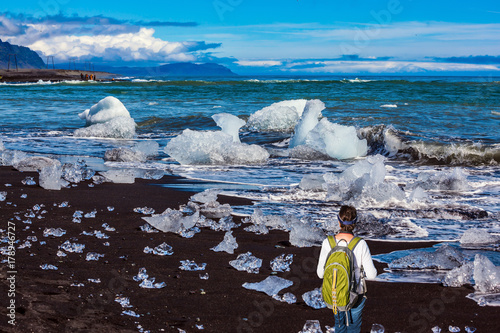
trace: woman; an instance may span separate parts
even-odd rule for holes
[[[357,292],[360,296],[357,302],[348,313],[349,326],[346,323],[346,312],[338,311],[335,315],[335,333],[359,333],[361,329],[362,315],[362,311],[364,307],[366,298],[364,294],[366,290],[361,280],[362,273],[360,267],[363,267],[363,272],[368,280],[377,277],[377,272],[372,260],[371,254],[366,241],[360,240],[355,247],[353,251],[354,257],[354,264],[355,276],[357,288]],[[357,218],[357,213],[355,208],[351,206],[342,206],[339,212],[338,217],[340,232],[335,236],[336,244],[347,246],[351,240],[355,237],[353,233]],[[331,248],[328,238],[323,241],[317,269],[317,274],[319,278],[323,278],[326,261]]]

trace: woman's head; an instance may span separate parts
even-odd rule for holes
[[[357,217],[357,213],[355,208],[351,206],[347,206],[345,205],[341,207],[338,215],[340,228],[342,232],[351,232],[354,230]]]

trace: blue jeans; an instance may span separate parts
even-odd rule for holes
[[[347,314],[349,318],[349,326],[346,325],[346,312],[340,311],[337,312],[337,315],[334,315],[335,319],[335,333],[358,333],[361,331],[362,317],[362,311],[364,307],[366,299],[365,297],[362,297],[361,301],[359,301],[357,305],[350,310]]]

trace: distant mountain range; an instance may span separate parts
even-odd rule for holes
[[[36,68],[38,69],[46,67],[45,63],[39,55],[34,51],[27,47],[15,45],[0,40],[0,69],[7,69],[9,66],[9,57],[10,59],[10,68],[15,70],[16,66],[16,60],[17,62],[17,68]]]
[[[215,63],[208,63],[198,64],[186,62],[187,63],[175,63],[152,67],[118,67],[95,65],[93,69],[126,76],[144,76],[148,77],[165,76],[236,76],[236,74],[226,67]]]
[[[94,64],[93,69],[97,71],[102,71],[127,76],[144,76],[148,77],[163,76],[233,76],[237,75],[228,68],[218,64],[212,63],[197,64],[188,62],[184,63],[175,63],[152,67],[117,67]],[[34,51],[27,47],[15,45],[0,40],[0,69],[7,69],[9,65],[9,57],[11,70],[16,68],[16,60],[18,69],[40,69],[48,67],[41,57]],[[62,69],[61,63],[55,66]]]

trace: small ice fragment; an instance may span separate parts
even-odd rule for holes
[[[22,184],[30,186],[36,185],[36,182],[34,181],[34,177],[29,176],[27,177],[23,180],[22,179]]]
[[[164,256],[167,255],[171,255],[174,253],[172,247],[166,243],[164,242],[153,249],[149,247],[148,246],[144,248],[144,253],[152,253],[156,255]]]
[[[36,242],[38,240],[37,237],[38,236],[29,236],[28,235],[27,240],[34,242]]]
[[[293,260],[293,254],[289,254],[285,256],[285,254],[283,254],[279,256],[272,260],[270,264],[273,271],[278,272],[285,272],[290,271],[290,265],[292,264]]]
[[[110,243],[108,242],[104,242],[103,245],[106,246],[110,246]]]
[[[150,215],[155,213],[155,210],[153,208],[145,207],[137,207],[133,209],[134,212],[139,213],[146,215]]]
[[[83,211],[80,211],[78,210],[74,212],[73,217],[74,218],[79,218],[83,217]]]
[[[126,315],[134,317],[140,317],[140,315],[135,313],[134,311],[130,310],[124,310],[123,312],[122,310],[122,315]]]
[[[327,307],[325,303],[324,303],[320,288],[317,288],[313,290],[308,292],[307,292],[302,295],[302,299],[304,300],[307,305],[315,309],[319,309]]]
[[[379,324],[373,324],[371,329],[370,333],[384,333],[385,331],[385,327],[383,325]]]
[[[66,234],[66,230],[59,228],[45,228],[44,233],[43,231],[43,236],[46,237],[52,236],[56,237],[60,237]]]
[[[18,246],[18,249],[30,248],[32,246],[31,241],[30,243],[27,239],[24,243]]]
[[[88,261],[97,261],[100,259],[98,258],[104,257],[104,254],[101,254],[93,252],[89,252],[88,254],[87,252],[86,259]]]
[[[94,283],[101,283],[101,281],[98,277],[98,279],[89,278],[88,281]]]
[[[442,329],[438,326],[435,326],[431,329],[433,333],[441,333]]]
[[[461,331],[459,327],[450,325],[449,328],[449,332],[456,333]]]
[[[178,267],[182,270],[190,271],[194,271],[205,270],[207,264],[205,263],[203,263],[199,265],[197,264],[193,261],[187,260],[182,260],[184,261],[180,261],[182,265]]]
[[[144,280],[148,278],[150,276],[147,273],[146,268],[143,267],[139,269],[139,271],[138,275],[133,277],[133,280],[138,282]]]
[[[476,330],[476,328],[467,326],[465,326],[465,329],[466,333],[474,333]]]
[[[204,326],[200,324],[196,324],[195,327],[200,330],[203,330],[204,328]]]
[[[41,206],[37,204],[36,204],[32,207],[33,211],[37,211],[41,210]]]
[[[318,320],[307,320],[303,328],[299,333],[323,333],[321,328],[320,321]]]
[[[199,278],[203,280],[208,280],[209,278],[209,274],[207,273],[203,274],[199,274]]]
[[[0,193],[0,201],[5,201],[7,196],[7,192],[3,191],[1,192]]]
[[[95,232],[94,230],[94,234],[96,238],[101,239],[108,239],[109,237],[109,236],[100,231],[96,230]]]
[[[279,293],[283,289],[287,288],[293,285],[292,281],[273,275],[268,277],[264,280],[260,282],[256,283],[244,283],[242,286],[247,289],[254,290],[266,293],[267,295],[272,296]]]
[[[262,259],[256,258],[258,257],[253,256],[251,252],[246,252],[248,253],[239,254],[235,261],[233,260],[229,262],[230,265],[236,269],[240,271],[246,271],[249,273],[253,273],[258,274],[259,270],[262,265]]]
[[[80,287],[84,287],[84,284],[82,283],[73,283],[69,286]]]
[[[178,328],[178,333],[186,333],[186,331],[180,328]]]
[[[190,197],[190,201],[198,202],[203,204],[215,201],[217,201],[217,197],[221,190],[214,188],[210,189],[208,189],[202,192],[195,194],[194,195]]]
[[[156,233],[160,232],[158,230],[153,228],[149,223],[147,223],[143,225],[139,228],[143,231],[147,233]]]
[[[69,202],[67,201],[65,201],[58,205],[59,209],[60,208],[68,207],[69,206]]]
[[[5,200],[5,196],[6,196],[7,192],[0,192],[0,201],[5,201],[4,200]],[[27,194],[22,194],[20,197],[24,199],[27,198]],[[5,195],[3,198],[4,199],[2,200],[2,196],[4,193]]]
[[[82,253],[83,253],[83,249],[85,248],[85,245],[83,244],[72,243],[68,240],[63,243],[63,244],[59,246],[59,248],[67,252]]]
[[[235,249],[238,248],[238,243],[237,243],[235,238],[232,234],[232,231],[227,231],[225,234],[223,241],[220,243],[215,247],[214,247],[210,249],[216,252],[220,252],[224,251],[230,254],[233,254]]]
[[[115,302],[118,302],[122,307],[123,308],[129,308],[133,306],[131,304],[130,306],[130,301],[128,297],[121,296],[117,296],[115,299]]]
[[[102,224],[102,227],[106,229],[104,230],[111,232],[116,231],[116,229],[110,226],[106,223]]]
[[[296,299],[297,300],[295,295],[289,292],[287,292],[281,296],[279,295],[274,295],[273,298],[274,299],[281,302],[285,302],[289,304],[291,304],[296,303]]]
[[[112,206],[107,206],[107,210],[111,212],[112,211],[114,211],[114,207]]]
[[[335,327],[331,327],[327,325],[325,326],[326,332],[327,333],[335,333]]]
[[[42,264],[44,265],[40,265],[40,268],[44,270],[57,270],[59,269],[55,266],[50,264]]]
[[[60,250],[59,249],[56,255],[59,257],[66,257],[67,255],[66,253]]]
[[[85,214],[84,217],[87,218],[95,218],[97,212],[98,211],[94,210],[90,212]]]

